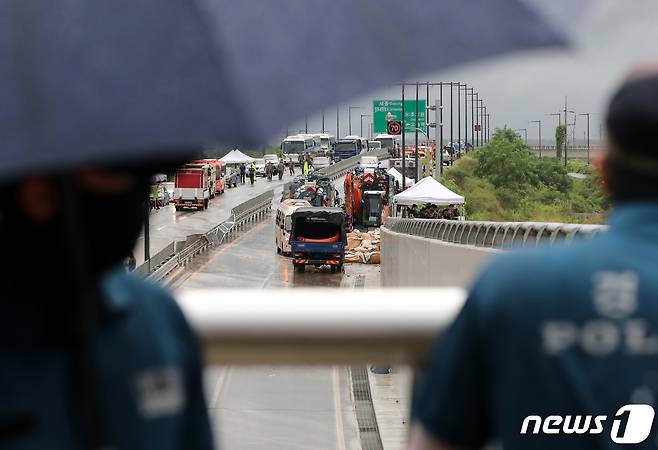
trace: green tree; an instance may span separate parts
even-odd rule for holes
[[[555,133],[556,149],[556,155],[557,159],[562,159],[562,155],[563,149],[565,145],[567,137],[567,128],[564,124],[560,124],[556,129]]]

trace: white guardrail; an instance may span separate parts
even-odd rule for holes
[[[372,363],[416,365],[423,360],[436,336],[440,335],[453,320],[461,308],[465,298],[465,291],[457,288],[435,289],[297,289],[253,290],[183,290],[176,295],[187,319],[203,340],[206,364],[220,365],[233,364],[279,364],[283,365]]]
[[[381,230],[381,273],[383,286],[400,287],[433,287],[454,286],[469,287],[477,275],[495,254],[517,247],[531,247],[561,243],[569,244],[577,240],[590,238],[606,230],[605,226],[549,223],[487,222],[392,218],[387,220]]]

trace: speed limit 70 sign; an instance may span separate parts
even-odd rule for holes
[[[387,127],[387,133],[390,135],[399,135],[401,134],[402,126],[400,122],[401,121],[389,121]]]

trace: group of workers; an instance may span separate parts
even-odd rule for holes
[[[459,316],[441,338],[418,377],[412,410],[410,450],[480,449],[493,442],[509,449],[540,449],[589,450],[618,447],[612,441],[654,447],[657,427],[652,427],[658,389],[656,364],[658,357],[658,146],[651,132],[658,124],[658,67],[635,71],[613,98],[606,118],[610,147],[599,165],[615,206],[609,230],[596,238],[565,246],[511,252],[497,257],[477,279]],[[115,268],[132,251],[143,224],[144,199],[148,197],[151,175],[163,167],[153,165],[90,167],[21,177],[0,184],[0,241],[7,258],[0,259],[2,286],[0,326],[2,394],[0,422],[2,448],[40,449],[107,448],[125,449],[208,450],[214,446],[202,380],[198,342],[175,301],[163,288]],[[35,254],[42,269],[35,283]]]
[[[427,204],[417,205],[415,204],[408,207],[405,215],[409,218],[435,219],[458,220],[459,218],[459,209],[453,204],[448,205],[447,207],[441,208],[437,205],[433,204]]]

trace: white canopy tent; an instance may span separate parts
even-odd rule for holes
[[[228,164],[234,164],[249,163],[254,161],[254,158],[247,155],[236,149],[230,152],[219,160],[223,162],[223,163]]]
[[[463,197],[451,191],[432,177],[428,177],[421,179],[417,184],[401,193],[394,196],[394,202],[398,205],[408,205],[429,203],[439,205],[462,204],[466,201]]]
[[[395,168],[388,168],[387,173],[395,178],[399,183],[401,187],[402,184],[402,174]],[[407,177],[406,180],[406,186],[413,186],[415,183],[414,179]]]

